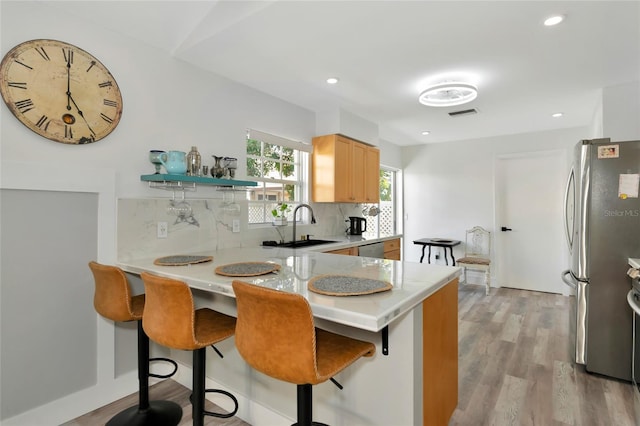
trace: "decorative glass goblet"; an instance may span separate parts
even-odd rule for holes
[[[166,152],[161,150],[151,150],[149,153],[149,161],[154,164],[155,168],[155,174],[160,174],[161,167],[162,165],[162,161],[166,161],[167,160],[166,156]]]

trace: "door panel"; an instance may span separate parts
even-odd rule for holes
[[[566,154],[562,151],[550,151],[499,158],[496,164],[496,210],[497,228],[495,234],[497,265],[497,282],[499,286],[563,294],[568,294],[569,290],[561,281],[560,272],[567,263],[564,232],[563,207],[566,176]],[[513,231],[501,232],[501,227],[509,228]]]

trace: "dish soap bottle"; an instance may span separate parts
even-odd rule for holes
[[[201,156],[198,151],[196,146],[192,146],[190,151],[187,156],[187,174],[194,176],[199,176],[201,168]]]

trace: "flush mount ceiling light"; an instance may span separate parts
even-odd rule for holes
[[[557,113],[553,113],[552,116],[554,118],[558,118],[563,116],[564,114],[561,112],[555,112]]]
[[[326,82],[329,84],[337,84],[339,80],[339,79],[335,77],[331,77],[326,80]]]
[[[425,135],[429,135],[431,132],[426,130],[424,131],[422,131],[421,134],[427,136]]]
[[[560,23],[564,20],[564,16],[562,15],[558,15],[547,18],[544,22],[544,25],[547,26],[552,26],[556,25]]]
[[[477,88],[471,84],[460,82],[445,82],[433,85],[429,87],[420,94],[419,99],[420,103],[427,106],[442,107],[452,106],[464,104],[472,101],[477,98],[478,93]]]

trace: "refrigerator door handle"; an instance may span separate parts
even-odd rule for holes
[[[565,278],[568,276],[571,276],[571,271],[567,269],[568,270],[563,271],[562,274],[562,281],[567,285],[573,289],[575,290],[577,288],[577,284],[570,278],[570,279]]]
[[[630,290],[627,295],[627,301],[629,305],[633,310],[636,314],[640,315],[640,305],[636,299],[634,295],[634,291]]]
[[[569,218],[568,214],[575,215],[575,204],[573,208],[574,210],[573,212],[569,212],[567,208],[568,207],[569,197],[574,197],[574,203],[575,201],[575,170],[573,166],[572,166],[568,177],[565,192],[564,202],[563,207],[564,218],[565,238],[566,236],[568,247],[571,252],[573,248],[573,229],[569,229],[569,223],[570,219],[573,227],[575,227],[575,222],[574,224],[575,217]],[[574,194],[569,194],[573,186]]]
[[[572,341],[572,347],[574,354],[576,363],[581,364],[586,364],[586,326],[587,310],[586,289],[587,283],[582,281],[575,280],[570,270],[564,270],[561,275],[562,281],[575,291],[575,301],[572,296],[570,316],[570,333]]]

